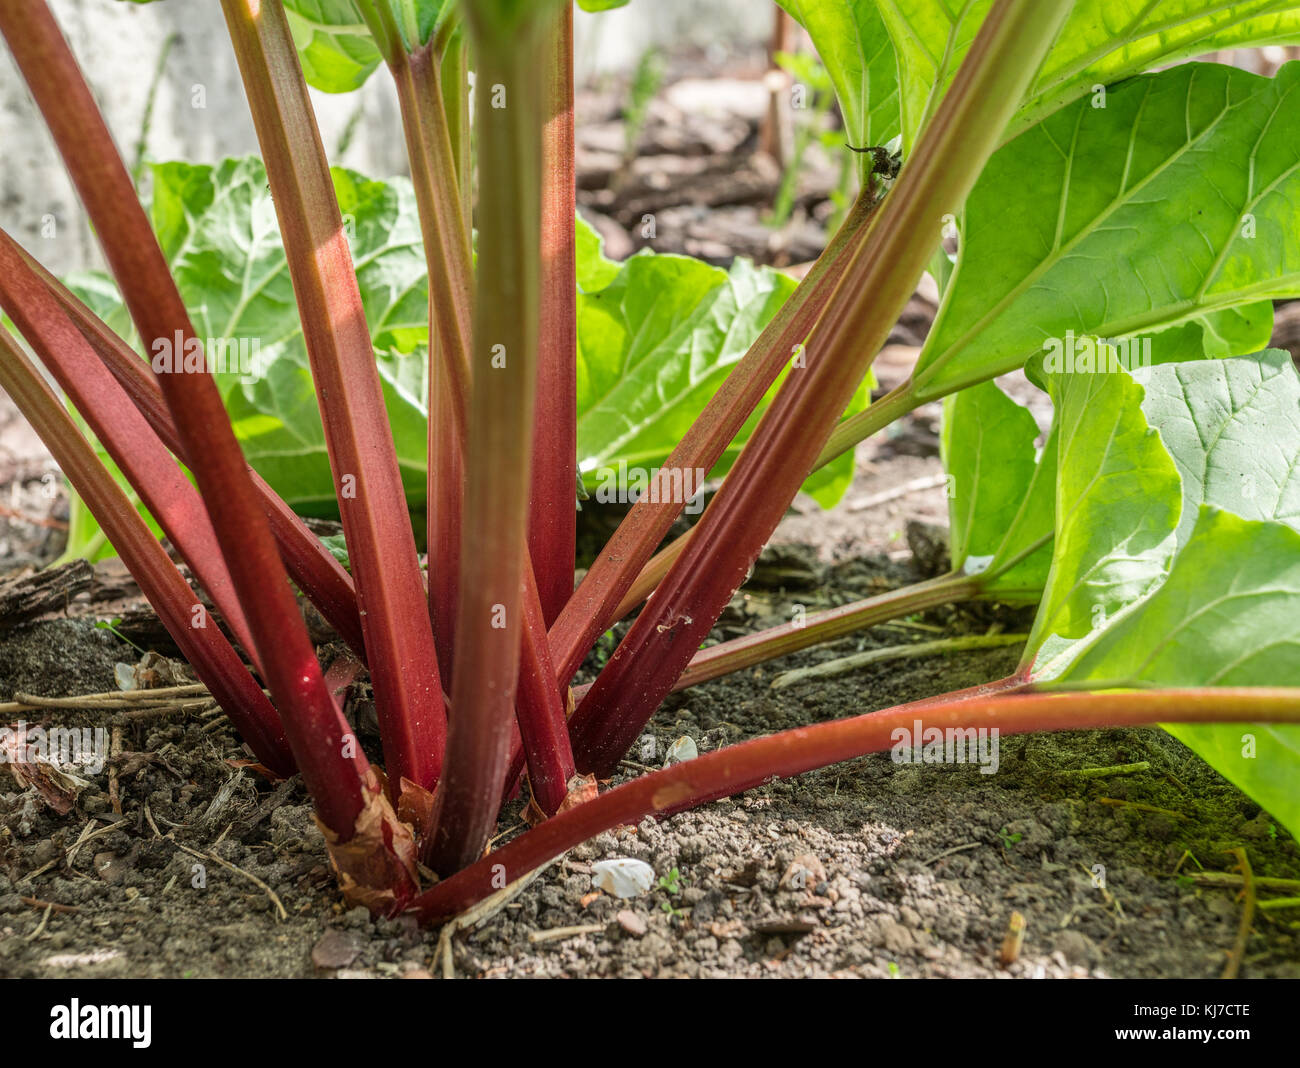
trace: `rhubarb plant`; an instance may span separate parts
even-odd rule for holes
[[[104,280],[64,287],[9,237],[0,238],[0,305],[217,606],[217,627],[11,333],[0,334],[0,381],[44,439],[194,666],[270,774],[302,774],[345,895],[379,913],[442,922],[608,827],[662,815],[893,744],[899,726],[1020,732],[1164,723],[1294,830],[1300,695],[1294,652],[1300,593],[1296,372],[1284,354],[1265,350],[1273,298],[1300,294],[1293,201],[1300,161],[1294,66],[1269,79],[1199,62],[1145,74],[1197,52],[1300,38],[1290,14],[1262,1],[1103,5],[1100,0],[786,2],[821,51],[854,149],[900,136],[901,172],[880,152],[862,152],[859,197],[801,284],[741,263],[729,272],[653,253],[614,266],[574,218],[573,10],[560,0],[222,0],[261,149],[261,161],[159,167],[149,215],[44,0],[0,0],[0,29],[64,159],[105,253],[122,311]],[[1039,603],[1020,670],[987,685],[726,747],[611,788],[608,781],[667,693],[899,614],[974,596]],[[947,576],[733,642],[700,648],[802,485],[833,497],[857,442],[940,397],[952,494],[953,570]],[[329,169],[306,86],[347,92],[385,67],[398,101],[412,173],[409,188]],[[573,476],[626,457],[661,468],[575,590]],[[371,674],[383,748],[367,754],[334,699],[293,597],[293,585],[320,608]],[[941,286],[940,312],[909,379],[867,405],[871,363],[926,269]],[[1049,394],[1055,421],[1047,433],[992,380],[1020,367]],[[244,331],[271,349],[264,377],[234,382],[218,359]],[[690,532],[656,554],[700,470],[722,483]],[[350,574],[289,506],[341,515]],[[640,608],[590,685],[571,685],[598,638]],[[498,846],[498,817],[525,781],[531,829]],[[427,580],[421,575],[408,508],[426,512]],[[284,461],[258,467],[265,444]]]

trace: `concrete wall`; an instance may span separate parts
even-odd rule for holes
[[[134,158],[149,89],[165,40],[176,34],[158,90],[146,152],[154,160],[183,158],[205,163],[258,150],[235,60],[217,0],[176,0],[140,5],[109,0],[51,0],[53,8],[80,61],[127,160]],[[0,45],[0,212],[4,226],[53,270],[63,272],[99,265],[99,254],[52,143],[6,50]],[[772,0],[708,0],[708,18],[700,18],[700,0],[635,0],[625,9],[594,15],[578,12],[576,53],[581,75],[630,69],[649,47],[767,39],[772,21]],[[338,97],[314,93],[323,139],[333,161],[378,177],[407,172],[397,110],[388,79],[380,71],[360,92]],[[338,154],[340,140],[350,123],[353,129],[346,153]]]

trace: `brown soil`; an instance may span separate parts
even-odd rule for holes
[[[471,976],[1215,976],[1221,970],[1241,915],[1232,890],[1200,888],[1173,872],[1231,867],[1225,850],[1244,844],[1257,875],[1300,877],[1300,850],[1260,809],[1159,729],[1002,739],[998,773],[984,776],[974,766],[902,766],[881,755],[855,760],[669,819],[611,831],[573,850],[496,917],[453,941],[456,973]],[[273,786],[231,764],[244,756],[225,720],[176,716],[126,727],[119,754],[62,817],[7,781],[0,782],[0,975],[36,977],[397,975],[437,970],[437,933],[346,909],[335,889],[306,796],[297,781]],[[669,698],[633,757],[652,764],[678,736],[689,735],[704,750],[776,730],[853,714],[997,677],[1014,667],[1016,650],[897,662],[818,684],[771,690],[776,671],[880,645],[1024,624],[1024,610],[970,605],[937,610]],[[20,690],[70,695],[113,688],[113,664],[138,653],[89,621],[64,619],[23,627],[0,642],[0,699]],[[828,565],[815,551],[786,547],[779,564],[796,587],[739,595],[714,633],[719,638],[787,618],[797,602],[813,609],[916,578],[911,565],[875,555]],[[1300,936],[1291,924],[1259,914],[1246,956],[1245,976],[1300,976]],[[643,859],[670,885],[628,902],[592,892],[591,863],[616,856]],[[1013,910],[1028,920],[1021,956],[1006,969],[996,961]],[[1091,780],[1069,772],[1140,761],[1151,764],[1142,774]],[[61,724],[112,726],[114,712],[59,713]],[[121,815],[112,810],[110,777],[116,779]],[[1104,867],[1105,888],[1094,885],[1095,866]],[[112,827],[76,849],[81,835]]]

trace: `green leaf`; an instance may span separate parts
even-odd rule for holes
[[[658,377],[689,387],[693,384],[687,346],[668,347],[668,340],[675,331],[692,329],[691,317],[710,295],[726,286],[727,272],[685,256],[640,254],[630,258],[614,280],[597,293],[578,296],[577,384],[579,463],[583,471],[606,465],[619,456],[638,464],[660,456],[669,433],[656,433],[655,418],[679,408],[671,400],[681,395],[681,390],[655,389]],[[635,444],[649,425],[652,442],[639,450]],[[669,363],[675,349],[682,349],[675,365]]]
[[[959,569],[972,557],[990,559],[1000,542],[1000,532],[1010,528],[1036,469],[1034,443],[1038,430],[1031,413],[1011,399],[994,382],[985,382],[945,399],[940,452],[952,486],[949,501],[951,554],[954,569]]]
[[[630,0],[577,0],[578,7],[587,12],[599,12],[619,8],[627,5]]]
[[[1183,506],[1178,470],[1141,408],[1143,389],[1125,373],[1057,374],[1050,379],[1058,426],[1058,471],[1055,508],[1055,539],[1051,571],[1026,652],[1029,659],[1049,635],[1068,640],[1083,638],[1121,609],[1143,597],[1163,579],[1174,550],[1174,532]]]
[[[935,105],[950,83],[992,4],[991,0],[879,0],[879,14],[896,51],[902,136],[905,151],[910,151],[922,124],[932,90],[937,85]]]
[[[347,93],[362,86],[382,62],[382,57],[354,0],[285,0],[285,8],[306,81],[311,86],[327,93]]]
[[[1080,560],[1056,548],[1048,590],[1027,653],[1037,677],[1053,678],[1119,614],[1158,588],[1172,554],[1187,543],[1202,505],[1228,510],[1248,519],[1281,521],[1300,532],[1300,379],[1287,353],[1271,350],[1251,356],[1157,366],[1126,374],[1058,375],[1051,380],[1062,432],[1058,508],[1073,508],[1076,521],[1092,539],[1093,551]],[[1131,431],[1144,424],[1158,431],[1160,455],[1147,437],[1131,468],[1107,476],[1109,460],[1123,436],[1106,432],[1106,417]],[[1138,581],[1110,589],[1114,596],[1097,597],[1087,588],[1087,560],[1101,560],[1104,571],[1132,573]],[[1168,479],[1170,464],[1177,474],[1178,510],[1168,509],[1164,486],[1142,489],[1140,465]],[[1075,626],[1057,626],[1045,616],[1073,596]],[[1151,512],[1152,525],[1142,539],[1134,539],[1136,512],[1159,501],[1167,505]],[[1085,634],[1081,623],[1092,613],[1094,628]],[[1090,455],[1098,472],[1087,466]]]
[[[152,218],[163,251],[209,356],[224,348],[230,364],[214,374],[248,461],[294,509],[304,514],[337,517],[337,504],[305,343],[265,171],[260,160],[250,157],[207,166],[171,162],[154,167]],[[408,181],[374,182],[350,171],[335,169],[332,173],[351,248],[408,499],[417,507],[424,499],[426,452],[427,283],[415,197]],[[112,325],[124,315],[110,282],[92,275],[81,279],[75,291]]]
[[[1160,589],[1111,626],[1062,674],[1060,682],[1090,682],[1106,686],[1300,686],[1300,533],[1281,523],[1245,519],[1202,505],[1185,545]],[[1300,834],[1300,727],[1289,725],[1172,725],[1166,728],[1295,832]]]
[[[1167,686],[1240,686],[1263,685],[1300,686],[1300,562],[1300,533],[1282,523],[1245,519],[1203,504],[1197,513],[1188,540],[1160,588],[1132,612],[1119,619],[1087,648],[1061,679],[1088,679],[1128,686],[1142,683]]]
[[[1152,338],[1153,353],[1159,352],[1160,363],[1174,363],[1200,359],[1204,357],[1220,358],[1261,351],[1267,347],[1272,334],[1273,314],[1272,301],[1263,301],[1200,316],[1154,334]]]
[[[578,295],[578,427],[579,465],[591,490],[612,478],[621,464],[647,471],[663,463],[728,373],[792,291],[796,283],[784,274],[738,259],[729,273],[689,257],[640,253],[625,262],[614,280],[598,292]],[[825,507],[839,499],[852,477],[852,457],[847,455],[812,476],[804,487]],[[772,391],[710,474],[725,474],[771,399]],[[865,386],[851,410],[859,410],[866,403]]]
[[[62,279],[65,286],[71,291],[93,312],[123,338],[134,338],[134,328],[111,274],[97,271],[82,271],[67,276]]]
[[[226,160],[216,168],[172,163],[155,168],[153,218],[164,249],[199,336],[257,350],[250,376],[230,370],[215,375],[248,460],[292,507],[305,514],[335,516],[335,493],[301,325],[265,172],[259,159]],[[427,282],[414,194],[406,180],[379,183],[340,168],[332,171],[368,321],[406,490],[413,503],[422,502],[425,479],[425,347],[427,343]]]
[[[1300,13],[1293,3],[1268,0],[1229,3],[1213,0],[1076,0],[1073,12],[1042,68],[1018,119],[1023,128],[1079,96],[1090,93],[1097,84],[1110,85],[1154,67],[1218,50],[1300,42]]]
[[[1245,518],[1278,520],[1300,530],[1300,378],[1287,351],[1270,350],[1246,357],[1160,365],[1136,369],[1131,376],[1145,390],[1140,404],[1150,426],[1156,428],[1181,477],[1183,504],[1174,544],[1185,545],[1201,504],[1207,503]],[[1050,436],[1037,462],[1031,464],[1036,427],[1024,412],[989,381],[945,399],[943,445],[946,470],[954,477],[954,495],[950,500],[954,567],[986,576],[986,591],[999,595],[1038,598],[1045,583],[1052,554],[1057,453],[1056,437]]]
[[[345,568],[350,570],[350,560],[344,534],[340,533],[332,535],[322,536],[320,541],[335,559]]]
[[[984,590],[1008,599],[1024,597],[1037,600],[1046,580],[1052,554],[1057,443],[1054,427],[1040,455],[1034,444],[1040,432],[1032,415],[989,380],[945,399],[941,450],[950,481],[949,506],[953,570],[986,576]]]
[[[1224,344],[1267,333],[1268,298],[1300,293],[1300,220],[1292,205],[1300,195],[1300,113],[1290,102],[1300,78],[1300,64],[1286,65],[1273,80],[1216,65],[1192,64],[1129,82],[1109,93],[1105,109],[1094,109],[1086,99],[1058,112],[994,154],[968,201],[958,263],[914,376],[922,396],[936,396],[1012,369],[1071,333],[1111,339],[1156,334],[1150,345],[1155,362],[1188,355],[1186,340],[1155,332],[1199,319],[1207,348],[1219,355]],[[1172,340],[1168,354],[1155,344]]]
[[[577,281],[580,289],[589,293],[597,292],[610,284],[619,273],[622,264],[605,257],[602,237],[590,223],[579,214],[575,220]]]
[[[1300,837],[1300,812],[1295,785],[1300,776],[1300,729],[1292,725],[1261,723],[1257,724],[1209,725],[1168,724],[1163,728],[1180,740],[1218,772],[1252,798],[1290,830],[1293,836]],[[1275,674],[1269,683],[1275,685],[1296,685],[1283,682],[1283,677]],[[1279,657],[1271,659],[1270,665],[1282,663]],[[1294,602],[1289,608],[1294,618]],[[1293,651],[1291,657],[1293,664],[1296,658]]]
[[[982,587],[986,592],[1008,600],[1039,600],[1049,576],[1054,544],[1055,498],[1058,464],[1058,432],[1054,422],[1034,470],[1033,478],[1024,495],[1021,507],[998,547],[984,576]]]
[[[777,0],[808,32],[832,80],[843,117],[846,136],[854,147],[882,146],[899,134],[900,126],[897,64],[891,42],[874,0]]]
[[[363,15],[355,0],[283,0],[306,80],[314,88],[331,93],[345,93],[359,88],[382,62],[382,57]],[[407,50],[413,50],[429,41],[445,11],[449,10],[453,0],[381,0],[391,4]]]
[[[1215,50],[1300,42],[1300,11],[1288,0],[1247,0],[1235,3],[1204,0],[1075,0],[1073,10],[1006,134],[1008,139],[1100,85],[1108,86],[1152,68]],[[880,0],[881,15],[899,55],[904,142],[910,148],[927,112],[932,112],[951,83],[993,0]]]
[[[1176,533],[1179,546],[1186,543],[1196,522],[1198,505],[1207,503],[1247,519],[1280,521],[1300,531],[1300,378],[1289,353],[1271,349],[1251,357],[1159,366],[1135,371],[1132,377],[1146,389],[1141,408],[1158,431],[1181,476],[1184,496],[1183,516]]]
[[[1068,502],[1094,532],[1093,558],[1146,575],[1177,546],[1167,572],[1154,580],[1104,590],[1113,596],[1088,634],[1067,641],[1047,617],[1091,577],[1087,565],[1058,544],[1049,585],[1029,647],[1035,682],[1042,686],[1086,684],[1097,687],[1300,685],[1300,393],[1300,378],[1286,352],[1270,351],[1253,356],[1151,367],[1129,375],[1057,375],[1052,380],[1064,441],[1079,413],[1095,421],[1069,433],[1071,440],[1091,436],[1094,455],[1117,453],[1115,443],[1146,421],[1157,428],[1167,461],[1176,467],[1183,522],[1170,522],[1167,494],[1147,494],[1160,513],[1146,538],[1134,539],[1134,512],[1145,503],[1135,496],[1134,471],[1102,463],[1093,478],[1062,450],[1060,506]],[[1294,784],[1300,772],[1300,727],[1263,725],[1169,726],[1169,730],[1296,832],[1300,830],[1300,810]],[[1126,434],[1098,434],[1098,412],[1106,407]],[[1152,457],[1134,457],[1133,466],[1159,467]],[[1167,524],[1168,538],[1156,540]]]

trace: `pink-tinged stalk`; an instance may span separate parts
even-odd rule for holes
[[[872,196],[864,193],[807,276],[731,372],[665,463],[660,478],[671,479],[674,472],[693,479],[693,471],[712,469],[811,330],[861,243],[876,204]],[[669,492],[642,495],[607,543],[549,631],[560,683],[568,683],[599,635],[639,604],[662,578],[685,545],[679,540],[646,565],[686,503]]]
[[[451,686],[458,593],[461,527],[463,516],[465,439],[470,383],[469,345],[472,327],[472,284],[471,229],[466,215],[471,203],[463,186],[469,179],[458,156],[460,129],[450,121],[461,100],[443,101],[444,61],[453,72],[462,62],[461,41],[451,47],[442,34],[409,52],[392,9],[384,2],[360,0],[359,7],[391,72],[396,88],[421,226],[429,286],[429,347],[426,524],[428,548],[428,600],[443,687]]]
[[[456,617],[459,598],[459,579],[465,481],[463,440],[457,427],[455,394],[445,364],[443,344],[436,333],[431,333],[430,340],[426,522],[429,609],[443,686],[450,687],[453,679]]]
[[[537,390],[531,482],[529,545],[546,623],[552,625],[573,593],[576,546],[575,482],[577,461],[576,193],[573,58],[573,7],[565,2],[548,29],[547,85],[543,105],[541,220],[541,280]]]
[[[694,528],[691,528],[675,539],[658,552],[643,566],[616,609],[613,615],[614,620],[622,619],[637,609],[654,591],[686,548]]]
[[[472,242],[472,220],[474,197],[472,170],[469,69],[468,41],[462,28],[451,36],[444,48],[439,72],[444,110],[455,163],[467,240]]]
[[[814,470],[819,469],[882,429],[881,412],[887,413],[892,421],[902,417],[923,403],[909,378],[889,393],[865,409],[846,418],[836,425],[815,461]]]
[[[536,373],[541,146],[539,110],[543,73],[538,37],[543,10],[500,8],[500,0],[477,0],[464,7],[477,51],[477,144],[480,175],[478,269],[468,446],[466,456],[467,486],[461,556],[447,768],[438,791],[426,863],[442,876],[465,867],[480,855],[494,827],[507,768],[524,624],[521,596],[527,559],[528,500],[519,491],[519,474],[530,470]]]
[[[576,772],[568,731],[565,702],[557,684],[541,605],[531,567],[524,567],[525,587],[521,601],[524,618],[516,713],[520,736],[518,744],[512,744],[506,782],[514,783],[526,758],[532,794],[539,807],[548,815],[554,814],[565,800],[570,782]]]
[[[853,758],[910,744],[919,720],[924,729],[998,730],[999,737],[1030,732],[1181,723],[1272,722],[1300,723],[1300,689],[1212,688],[1131,692],[985,695],[954,702],[919,703],[791,730],[717,750],[626,783],[589,802],[563,812],[417,897],[411,909],[424,923],[443,922],[498,890],[602,831],[650,816],[663,816],[784,778]]]
[[[428,409],[427,523],[430,612],[444,685],[450,686],[458,594],[461,528],[465,485],[464,458],[470,385],[469,349],[472,326],[472,267],[468,223],[464,217],[457,162],[441,89],[440,56],[428,45],[409,55],[398,46],[389,59],[401,110],[428,269],[430,330]]]
[[[915,408],[920,402],[908,381],[863,410],[841,420],[836,426],[811,469],[817,470]],[[657,553],[644,565],[611,617],[611,623],[627,616],[651,595],[686,547],[694,527],[675,539]]]
[[[434,788],[441,770],[447,724],[433,636],[401,477],[368,327],[334,187],[286,15],[279,1],[221,0],[266,165],[312,369],[356,589],[387,772],[394,784],[405,778],[426,790]]]
[[[940,234],[943,217],[959,209],[1069,11],[1069,0],[999,0],[986,18],[950,90],[869,227],[864,244],[855,255],[809,343],[807,366],[792,372],[701,519],[689,543],[578,708],[570,724],[578,770],[608,776],[691,659],[781,519],[924,270]]]
[[[221,617],[251,657],[256,651],[203,502],[171,455],[55,299],[30,270],[12,239],[0,230],[0,303],[131,485],[216,606]]]
[[[702,649],[675,683],[671,692],[676,692],[801,650],[907,614],[933,607],[974,599],[982,594],[982,577],[950,574],[807,616],[805,620],[781,625]],[[589,684],[572,688],[573,701],[580,702],[590,688]],[[1024,686],[1026,679],[1013,678],[997,687]],[[953,691],[964,698],[966,691]]]
[[[364,641],[351,576],[298,516],[252,468],[248,469],[290,576],[325,619],[358,656],[364,658]],[[26,266],[58,302],[162,442],[184,463],[188,462],[157,381],[148,364],[83,303],[19,246],[14,245]]]
[[[9,333],[0,326],[0,385],[24,414],[116,548],[144,594],[198,676],[224,710],[259,761],[276,774],[286,778],[296,770],[279,716],[217,626],[207,626],[203,607],[136,510],[129,498],[105,469],[63,405]]]
[[[310,792],[334,862],[349,896],[382,911],[397,908],[412,894],[415,885],[413,845],[409,831],[396,819],[352,733],[330,697],[267,522],[214,380],[209,373],[171,372],[157,377],[204,501],[217,503],[209,513],[296,763]],[[186,345],[196,335],[130,178],[86,83],[45,2],[0,0],[0,28],[45,119],[83,202],[141,339],[172,338],[179,332]]]

